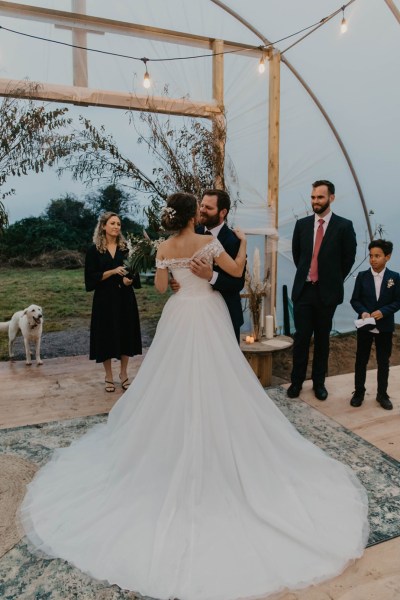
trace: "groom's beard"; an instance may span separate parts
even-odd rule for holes
[[[199,223],[208,229],[212,229],[220,224],[219,215],[217,214],[213,216],[205,215],[201,215],[200,213],[199,222]]]

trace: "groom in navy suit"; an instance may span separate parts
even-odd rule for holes
[[[236,258],[240,245],[240,241],[226,223],[226,219],[230,209],[230,197],[226,191],[218,189],[208,189],[203,192],[200,208],[199,224],[196,228],[197,233],[212,235],[218,239],[225,250],[232,258]],[[215,291],[219,291],[223,297],[229,311],[237,340],[240,342],[240,328],[243,323],[243,314],[240,293],[244,286],[245,270],[241,278],[233,277],[224,272],[216,264],[212,269],[205,259],[194,259],[191,264],[191,270],[195,275],[207,279]]]
[[[297,269],[292,291],[292,297],[296,332],[294,337],[293,352],[293,364],[291,376],[291,384],[287,391],[288,397],[295,398],[299,395],[306,375],[311,337],[314,333],[314,351],[312,369],[312,375],[314,394],[320,400],[325,400],[328,394],[324,383],[328,365],[330,333],[333,318],[337,305],[343,302],[344,290],[344,281],[354,263],[356,254],[356,238],[352,222],[331,212],[330,206],[335,198],[335,187],[330,181],[320,180],[312,183],[311,204],[314,214],[298,220],[295,226],[292,242],[292,254]]]
[[[350,402],[351,406],[360,407],[364,399],[365,391],[366,371],[373,340],[375,342],[377,365],[377,393],[376,400],[385,410],[391,410],[393,406],[387,393],[389,369],[389,361],[392,349],[392,339],[394,328],[394,313],[400,309],[400,275],[396,272],[390,270],[385,266],[391,256],[393,248],[392,242],[377,238],[368,245],[371,268],[358,274],[351,300],[351,304],[360,319],[374,317],[376,325],[372,327],[365,325],[357,329],[357,347],[355,369],[355,391]]]

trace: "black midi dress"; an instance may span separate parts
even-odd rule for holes
[[[142,347],[139,316],[136,298],[133,287],[124,285],[122,276],[114,275],[103,281],[101,279],[104,272],[122,265],[128,253],[117,248],[114,258],[108,251],[101,254],[94,245],[86,253],[85,270],[85,283],[86,291],[94,291],[90,331],[90,351],[89,358],[99,363],[112,358],[120,359],[121,355],[132,356],[142,353]]]

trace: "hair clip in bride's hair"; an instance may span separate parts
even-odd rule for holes
[[[171,207],[164,207],[161,212],[161,216],[165,216],[167,215],[171,218],[173,218],[176,214],[176,210]]]

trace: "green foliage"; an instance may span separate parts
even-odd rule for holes
[[[102,212],[110,209],[119,214],[127,212],[131,201],[130,196],[114,186],[108,186],[97,193],[86,203],[68,195],[50,201],[42,216],[23,219],[6,228],[0,238],[0,256],[6,259],[19,257],[26,259],[31,259],[45,253],[49,253],[66,250],[85,252],[91,243],[98,216]],[[122,220],[122,228],[124,233],[130,232],[138,235],[142,234],[143,227],[126,216]]]
[[[115,184],[111,184],[86,197],[86,202],[93,213],[97,216],[104,212],[113,212],[117,214],[121,217],[128,217],[134,210],[135,206],[133,197],[119,188]]]
[[[74,178],[88,185],[110,182],[133,190],[137,199],[145,205],[144,212],[149,222],[150,230],[157,231],[159,212],[169,194],[178,191],[191,192],[199,197],[205,188],[214,187],[216,180],[225,187],[223,158],[220,144],[225,140],[225,125],[211,125],[210,121],[183,117],[169,117],[152,112],[137,113],[132,111],[129,115],[130,123],[136,131],[138,143],[145,147],[152,157],[155,164],[150,173],[145,173],[132,158],[126,156],[120,152],[112,136],[106,132],[104,126],[98,129],[87,119],[80,117],[81,129],[74,134],[74,152],[69,155],[58,169],[59,175],[67,170],[71,172]],[[226,168],[232,181],[236,181],[235,171],[231,162],[226,158]],[[233,197],[233,205],[239,199]]]
[[[32,171],[38,173],[43,171],[46,166],[53,166],[62,158],[68,155],[71,150],[71,135],[66,131],[72,120],[66,117],[67,108],[56,108],[50,111],[45,104],[33,101],[31,97],[38,86],[34,84],[28,82],[9,90],[9,96],[3,98],[0,104],[0,200],[14,193],[14,189],[3,189],[10,176],[23,176]],[[0,230],[7,225],[8,220],[4,205],[0,202]]]
[[[45,252],[55,251],[67,248],[72,249],[82,249],[82,240],[78,232],[62,222],[56,221],[51,221],[43,217],[31,217],[23,219],[8,227],[0,239],[0,254],[7,258],[18,256],[29,258],[33,257]]]

